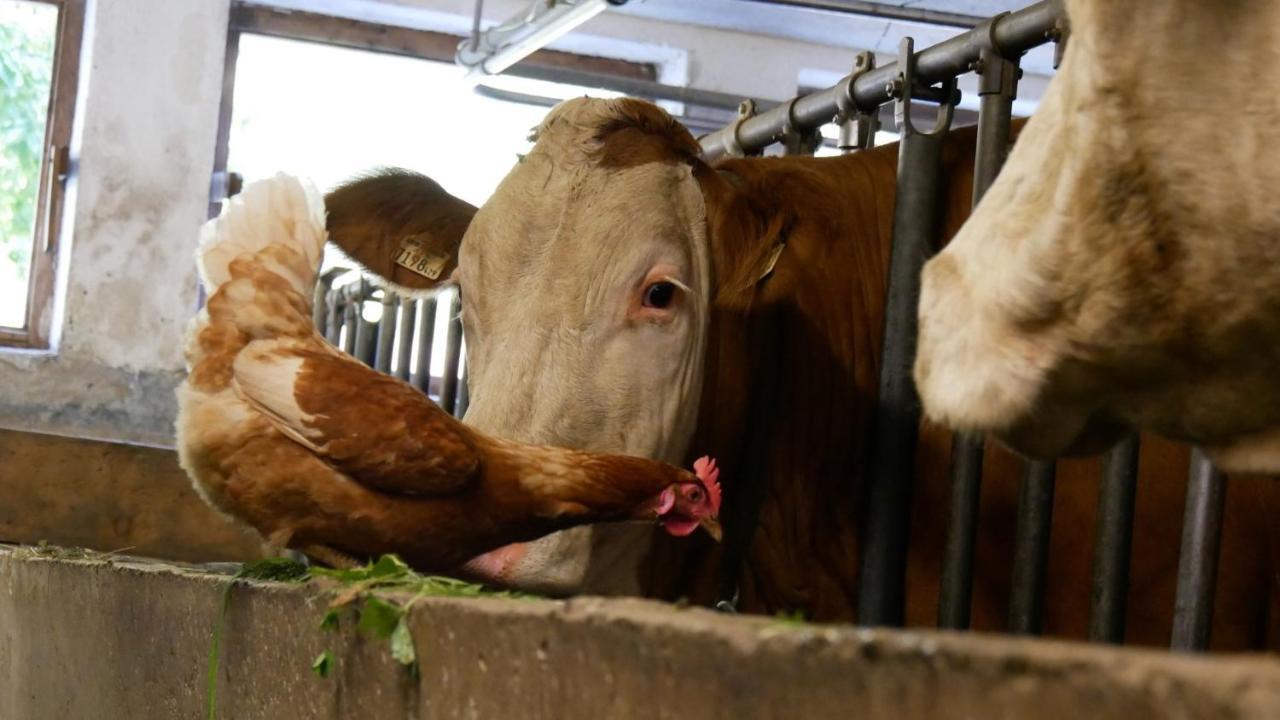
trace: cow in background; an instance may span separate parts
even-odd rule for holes
[[[859,499],[877,383],[894,202],[896,145],[836,158],[747,158],[706,165],[693,136],[655,105],[635,100],[574,99],[556,106],[539,128],[536,143],[478,212],[422,176],[401,172],[375,174],[338,189],[328,197],[330,239],[373,272],[410,291],[426,291],[451,278],[461,290],[472,398],[465,421],[499,437],[684,461],[690,450],[721,459],[726,496],[743,490],[734,480],[759,471],[764,485],[759,525],[738,577],[743,611],[799,611],[817,620],[852,620],[857,596]],[[634,593],[706,603],[716,598],[720,548],[696,539],[667,544],[646,529],[598,526],[554,535],[512,550],[493,582],[556,592]],[[1128,621],[1130,641],[1166,645],[1171,621],[1187,453],[1180,448],[1152,443],[1143,448]],[[1264,506],[1250,486],[1240,485],[1230,495],[1214,644],[1238,649],[1261,641],[1272,606],[1275,569]],[[1052,635],[1083,636],[1086,631],[1097,464],[1081,461],[1062,465],[1055,511],[1044,629]],[[948,490],[949,434],[931,425],[920,442],[908,572],[907,623],[921,627],[935,623]],[[991,447],[982,502],[973,605],[975,629],[998,630],[1005,625],[1020,461]],[[954,132],[944,146],[944,237],[954,233],[969,213],[974,132]],[[776,406],[760,409],[761,387],[778,382]],[[429,258],[422,273],[396,263],[408,249],[415,258]]]
[[[1280,3],[1262,0],[1228,2],[1068,0],[1071,38],[1060,69],[997,179],[953,242],[924,268],[916,378],[927,415],[955,429],[996,433],[1019,451],[1039,456],[1100,451],[1134,428],[1201,445],[1227,471],[1280,473],[1280,93]]]

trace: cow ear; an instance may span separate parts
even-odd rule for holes
[[[423,175],[403,169],[383,169],[348,182],[331,191],[325,198],[329,240],[368,270],[393,285],[409,292],[429,290],[448,280],[456,266],[460,243],[476,211],[475,207],[449,194],[437,183]]]
[[[772,206],[777,203],[764,202],[753,193],[748,180],[733,170],[717,168],[696,172],[708,206],[708,223],[717,281],[716,295],[719,302],[732,302],[734,298],[749,294],[754,287],[771,274],[786,244],[789,229],[794,219],[789,209]]]

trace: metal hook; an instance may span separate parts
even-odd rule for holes
[[[913,37],[903,37],[899,45],[899,65],[902,69],[897,78],[890,82],[887,88],[888,94],[895,98],[895,120],[900,135],[915,135],[936,136],[942,134],[949,128],[953,118],[954,110],[956,81],[954,77],[942,84],[942,100],[939,105],[938,113],[934,128],[928,132],[922,132],[914,126],[910,116],[910,102],[915,86],[916,59],[913,51],[914,45]]]

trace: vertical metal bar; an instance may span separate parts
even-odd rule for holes
[[[440,406],[448,412],[454,413],[456,409],[458,382],[459,361],[461,348],[462,328],[461,320],[459,316],[460,306],[459,297],[456,292],[451,294],[450,302],[447,307],[448,317],[448,330],[446,338],[445,356],[440,399]]]
[[[358,290],[353,304],[356,309],[355,328],[354,354],[359,360],[369,366],[373,366],[377,326],[364,319],[364,304],[368,297],[368,289],[367,282],[362,278],[358,284]]]
[[[1209,645],[1226,488],[1226,478],[1198,448],[1193,451],[1185,506],[1171,645],[1174,650],[1197,651],[1207,649]]]
[[[467,363],[463,363],[462,374],[458,392],[458,398],[454,414],[459,418],[464,417],[470,401],[469,388],[469,376]]]
[[[398,317],[397,326],[401,342],[397,352],[396,377],[405,381],[409,381],[411,377],[411,370],[410,365],[413,351],[416,313],[416,307],[412,298],[401,296],[398,299]]]
[[[327,331],[329,310],[328,297],[332,288],[332,278],[323,275],[319,277],[313,292],[312,305],[312,316],[313,324],[317,331],[323,333]]]
[[[968,629],[970,622],[974,547],[977,530],[984,448],[983,437],[957,433],[953,438],[951,454],[949,511],[940,587],[938,627],[953,629]],[[1006,158],[1018,68],[1017,63],[1001,57],[992,46],[983,50],[975,69],[979,74],[980,103],[974,173],[972,205],[976,206],[995,179]],[[994,27],[994,21],[988,21],[988,27]]]
[[[435,323],[437,308],[437,299],[433,297],[418,299],[417,306],[418,314],[416,343],[418,350],[418,357],[417,362],[411,371],[411,384],[429,396],[431,378],[430,369],[430,362],[433,350]]]
[[[1030,462],[1019,493],[1018,513],[1009,615],[1009,631],[1016,634],[1040,634],[1043,622],[1043,598],[1049,548],[1055,483],[1056,467],[1053,462]]]
[[[952,629],[968,629],[970,622],[974,548],[978,522],[984,445],[981,437],[964,434],[955,434],[952,440],[948,521],[941,574],[938,619],[938,627]]]
[[[397,317],[396,308],[397,296],[389,290],[384,289],[381,301],[381,314],[377,326],[377,334],[374,366],[379,372],[390,373]]]
[[[1122,644],[1124,637],[1133,523],[1137,484],[1139,440],[1137,435],[1132,435],[1108,452],[1103,460],[1096,527],[1089,635],[1091,641]]]
[[[359,283],[351,283],[343,288],[343,326],[346,335],[342,339],[342,351],[355,356],[355,338],[359,315],[359,294],[358,289]]]
[[[325,337],[328,342],[336,346],[340,338],[340,332],[343,319],[344,309],[340,299],[342,290],[330,288],[324,300],[327,307],[327,321],[324,330]]]
[[[915,77],[911,38],[903,38],[899,55],[903,73],[898,80],[900,90],[896,110],[900,135],[897,190],[885,314],[882,359],[869,462],[861,511],[862,538],[858,592],[858,622],[865,625],[901,625],[904,612],[906,551],[920,409],[912,374],[916,345],[916,323],[922,265],[935,246],[942,137],[950,123],[953,107],[940,105],[938,123],[930,134],[914,129],[908,112]]]

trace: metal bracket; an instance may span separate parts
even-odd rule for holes
[[[1055,20],[1053,27],[1046,33],[1046,37],[1051,40],[1054,44],[1053,68],[1057,70],[1061,64],[1070,35],[1070,27],[1069,18],[1064,14]]]
[[[878,107],[870,110],[864,110],[857,105],[854,87],[858,79],[875,68],[875,54],[870,51],[863,51],[856,56],[852,72],[840,82],[836,99],[837,114],[835,120],[840,129],[837,145],[842,152],[849,152],[855,149],[867,149],[874,146],[875,136],[880,126]]]
[[[1017,82],[1022,76],[1022,72],[1016,60],[1008,58],[997,42],[995,35],[995,28],[998,22],[1009,13],[1004,12],[985,21],[974,30],[983,36],[979,44],[979,58],[970,65],[970,69],[979,76],[978,95],[998,94],[1012,99],[1016,97]]]
[[[910,103],[913,93],[916,89],[914,43],[912,37],[902,37],[899,46],[899,65],[902,69],[897,78],[889,82],[886,88],[887,94],[895,98],[895,120],[900,136],[910,135],[937,136],[947,131],[952,122],[955,104],[956,82],[954,77],[942,84],[941,96],[937,118],[933,129],[927,132],[923,132],[916,128],[910,116]]]
[[[740,158],[748,155],[741,144],[739,134],[740,128],[743,123],[757,114],[755,102],[751,99],[746,99],[741,102],[738,109],[737,117],[730,126],[730,132],[724,143],[726,156]]]
[[[798,126],[794,114],[795,106],[800,98],[796,97],[787,103],[786,114],[781,129],[774,139],[783,144],[787,155],[808,155],[813,154],[821,143],[821,137],[820,130],[816,129],[806,132],[802,131]]]

